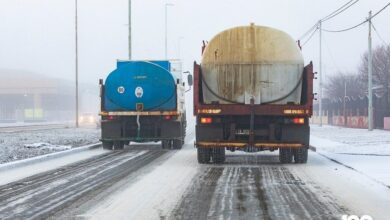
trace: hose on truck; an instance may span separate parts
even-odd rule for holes
[[[202,71],[200,67],[200,71],[199,71],[201,78],[201,80],[206,87],[208,91],[209,91],[217,98],[230,103],[233,104],[246,104],[243,102],[239,102],[222,97],[212,90],[206,82],[203,77]],[[262,104],[271,104],[282,100],[286,98],[295,92],[303,80],[304,73],[302,73],[300,78],[298,82],[291,91],[287,94],[279,98],[269,101],[261,103]]]

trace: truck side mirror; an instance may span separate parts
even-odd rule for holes
[[[188,85],[191,86],[193,85],[193,78],[191,74],[188,74],[187,79]]]

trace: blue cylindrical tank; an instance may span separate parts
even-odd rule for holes
[[[143,61],[127,61],[129,62],[118,63],[118,67],[108,75],[105,84],[105,107],[106,111],[137,111],[137,104],[143,106],[143,111],[160,111],[175,110],[177,99],[175,80],[171,73],[168,71],[169,67],[169,61],[155,63]]]

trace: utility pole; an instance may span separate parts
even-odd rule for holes
[[[168,6],[174,6],[174,5],[170,3],[166,3],[165,6],[165,58],[167,61],[168,57],[168,50],[167,52],[168,48],[168,19],[167,12]]]
[[[76,119],[75,124],[77,129],[79,126],[79,106],[78,87],[78,9],[78,0],[75,0],[75,84],[76,82],[75,89],[75,105]]]
[[[322,113],[322,89],[323,85],[322,78],[323,73],[322,70],[322,22],[320,19],[319,24],[319,112],[320,122],[320,126],[321,128],[323,123],[322,118],[323,114]]]
[[[372,23],[371,21],[372,13],[370,10],[368,19],[369,25],[368,44],[368,130],[371,131],[373,130],[373,105],[372,82],[372,37],[371,33]]]
[[[128,17],[129,21],[129,25],[128,42],[128,46],[129,60],[133,59],[132,58],[132,21],[131,16],[132,12],[131,7],[132,9],[131,4],[131,0],[129,0],[129,7],[128,11],[129,15],[128,14],[129,18]]]
[[[344,84],[344,98],[343,102],[344,100],[343,106],[344,104],[343,108],[344,124],[345,127],[347,127],[347,122],[346,107],[347,91],[347,83],[345,79]]]

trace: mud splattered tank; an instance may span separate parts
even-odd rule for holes
[[[218,34],[209,42],[204,51],[202,59],[202,80],[203,100],[205,104],[217,103],[222,104],[250,104],[250,100],[253,99],[255,104],[300,104],[301,96],[302,78],[304,63],[301,52],[295,41],[287,33],[272,28],[261,26],[252,25],[244,26],[229,29]]]

